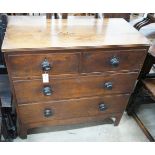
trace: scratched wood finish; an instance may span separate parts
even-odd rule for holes
[[[119,123],[128,100],[128,98],[134,87],[135,83],[149,47],[149,43],[145,37],[144,37],[124,20],[122,19],[84,19],[48,20],[44,17],[9,17],[7,30],[2,48],[4,53],[12,89],[14,102],[16,108],[19,127],[18,126],[19,136],[26,139],[28,129],[32,128],[50,126],[75,124],[79,124],[94,121],[100,121],[110,117],[115,118],[114,125],[118,125]],[[51,70],[46,72],[50,75],[50,82],[47,84],[43,84],[42,79],[42,72],[41,64],[45,58],[52,64]],[[42,90],[44,86],[51,86],[53,89],[53,94],[50,96],[44,96]],[[50,108],[54,111],[53,116],[46,118],[44,116],[44,111],[46,108]],[[103,112],[99,111],[98,105],[103,101],[109,108]],[[119,61],[118,65],[114,67],[110,62],[113,57],[117,58]],[[112,89],[110,90],[105,89],[104,85],[107,81],[112,83]]]
[[[32,55],[34,54],[16,55],[9,55],[8,60],[10,64],[12,77],[26,77],[41,76],[43,72],[41,65],[44,60],[46,59],[51,65],[51,69],[49,72],[49,74],[53,75],[66,74],[74,74],[78,73],[79,69],[80,53],[73,52],[75,53],[61,53],[43,54]],[[28,64],[32,63],[31,64],[31,65]]]
[[[126,94],[124,95],[105,96],[101,97],[94,97],[79,99],[74,99],[61,101],[57,101],[49,103],[40,103],[27,105],[23,105],[18,107],[21,120],[25,123],[32,123],[36,122],[49,121],[55,119],[57,120],[62,119],[68,119],[72,118],[85,117],[101,115],[108,113],[118,113],[122,112],[127,103],[129,97],[128,93],[126,96]],[[44,110],[47,109],[47,108],[52,110],[53,114],[49,117],[45,117],[44,114]],[[99,108],[99,104],[100,104],[103,103],[107,106],[107,109],[103,111],[100,111]]]
[[[84,76],[73,78],[65,78],[55,79],[51,78],[49,84],[44,84],[43,86],[42,80],[32,80],[20,81],[14,82],[14,86],[16,94],[16,96],[18,104],[26,104],[34,102],[39,102],[55,100],[59,100],[73,98],[77,98],[81,97],[101,95],[110,94],[129,93],[132,91],[134,83],[138,75],[136,71],[135,73],[125,74],[117,74],[109,75],[103,76],[105,75],[95,76]],[[53,92],[51,96],[44,96],[43,91],[42,92],[44,85],[47,86],[51,86],[53,90]],[[105,86],[104,86],[106,82],[112,82],[112,86],[113,85],[111,90],[106,89]]]
[[[114,51],[104,50],[94,52],[92,49],[92,52],[85,52],[83,55],[82,73],[83,72],[87,72],[85,73],[93,72],[97,72],[114,71],[126,70],[130,71],[135,70],[139,70],[141,67],[142,63],[143,63],[146,56],[147,50],[131,49],[133,50],[122,50],[124,51],[118,50]],[[114,58],[114,57],[118,59],[119,63],[118,66],[113,66],[110,61]],[[134,57],[133,55],[134,53]],[[103,52],[105,53],[102,53]]]
[[[93,50],[87,50],[87,52],[82,52],[74,50],[68,52],[62,53],[54,53],[40,54],[34,55],[36,54],[9,55],[8,57],[9,65],[10,63],[12,77],[22,77],[27,78],[36,76],[40,77],[43,72],[41,66],[41,64],[46,58],[52,67],[50,71],[49,72],[50,75],[73,74],[83,73],[96,72],[117,71],[123,70],[127,70],[132,71],[133,69],[135,70],[139,70],[145,58],[145,54],[147,53],[147,50],[138,49],[126,50],[118,50],[114,51],[106,50],[99,50],[95,49]],[[119,65],[115,68],[110,62],[112,58],[113,58],[116,57],[119,61]],[[83,56],[81,61],[81,56]],[[28,64],[31,62],[31,65]],[[133,58],[133,54],[134,52],[134,56]],[[81,63],[79,62],[82,61]]]
[[[119,121],[122,116],[122,112],[120,113],[108,113],[100,115],[94,116],[81,117],[66,119],[57,120],[55,119],[48,121],[37,122],[31,123],[26,124],[28,125],[22,124],[23,129],[21,127],[22,131],[26,132],[27,128],[28,129],[39,127],[44,127],[59,126],[59,128],[61,124],[61,126],[72,125],[80,125],[84,124],[85,127],[85,124],[95,122],[93,123],[100,122],[101,125],[101,122],[105,123],[105,121],[103,120],[111,118],[114,119],[116,118],[117,121],[115,121],[114,126],[117,126]]]
[[[45,17],[30,17],[16,16],[14,17],[9,17],[8,20],[9,22],[2,47],[2,51],[5,52],[17,51],[20,52],[23,50],[31,51],[33,50],[44,49],[44,50],[49,49],[73,48],[73,49],[80,48],[106,47],[117,46],[137,46],[144,45],[148,46],[149,43],[147,39],[123,19],[91,19],[54,19],[50,20]]]

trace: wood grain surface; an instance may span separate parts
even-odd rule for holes
[[[45,16],[40,17],[34,16],[35,17],[23,16],[19,16],[11,17],[11,15],[8,19],[8,25],[4,41],[2,47],[3,52],[17,51],[26,50],[35,50],[39,48],[44,50],[48,49],[77,48],[99,47],[120,46],[135,46],[144,45],[148,46],[149,44],[148,40],[128,23],[123,19],[119,18],[107,19],[57,19],[48,20]]]
[[[50,83],[47,84],[43,84],[41,79],[31,80],[22,80],[14,82],[14,87],[16,94],[17,103],[20,104],[30,104],[34,102],[41,102],[46,101],[67,99],[74,98],[87,97],[103,95],[109,94],[130,93],[132,90],[138,75],[136,71],[135,73],[117,74],[104,75],[96,76],[78,76],[74,78],[63,78],[57,79],[52,78],[50,79]],[[51,96],[44,96],[43,91],[44,85],[46,86],[50,86],[52,88],[53,92]],[[106,82],[111,82],[113,86],[112,85],[112,89],[109,90],[105,88],[105,83],[108,83]]]
[[[92,97],[80,99],[75,99],[58,101],[45,103],[39,103],[28,105],[23,105],[18,107],[21,120],[25,123],[34,123],[46,121],[55,120],[62,120],[74,118],[86,117],[103,115],[109,113],[113,114],[117,113],[121,113],[126,105],[129,97],[129,93],[125,95],[116,95],[110,96],[96,97]],[[44,114],[44,110],[46,109],[51,109],[51,110],[53,114],[49,117],[45,117]],[[107,110],[101,111],[99,109],[99,104],[101,104],[101,103],[106,105]]]
[[[116,118],[113,125],[118,125],[127,104],[129,95],[131,94],[140,70],[146,56],[150,44],[147,39],[123,19],[97,19],[91,18],[77,19],[54,19],[50,20],[43,16],[42,17],[36,16],[32,17],[17,16],[8,18],[8,25],[3,44],[1,49],[4,53],[10,81],[12,90],[14,103],[16,108],[19,127],[18,126],[19,136],[26,138],[27,134],[27,130],[31,128],[58,125],[77,124],[101,120],[111,117]],[[45,72],[49,74],[49,83],[43,83],[42,78],[43,70],[41,64],[46,58],[52,67],[50,70]],[[43,94],[43,88],[49,86],[52,88],[52,94],[47,97],[45,91]],[[107,105],[108,108],[103,112],[99,111],[99,105],[101,102]],[[45,117],[44,112],[49,109],[53,112],[51,117]],[[105,87],[106,83],[110,84],[110,90]],[[111,62],[118,63],[114,66]],[[115,57],[114,61],[111,60]]]

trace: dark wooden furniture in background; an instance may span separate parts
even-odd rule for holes
[[[127,111],[128,115],[133,116],[133,117],[136,121],[144,133],[148,138],[151,142],[154,142],[155,140],[151,134],[145,126],[141,120],[136,113],[140,105],[145,104],[155,103],[155,73],[149,73],[153,65],[154,63],[155,65],[155,57],[150,53],[148,53],[143,66],[140,74],[138,78],[138,81],[134,90],[129,100],[128,106],[127,107]]]
[[[14,13],[7,13],[8,16],[30,16],[30,15],[31,14],[31,16],[35,16],[37,15],[36,14],[38,15],[36,16],[43,16],[42,15],[42,13]],[[58,19],[59,17],[58,13],[43,13],[46,14],[46,18],[49,19],[53,18],[52,17],[53,15],[55,19]]]
[[[1,50],[1,48],[4,37],[7,25],[7,21],[8,23],[6,14],[0,14],[0,74],[7,74],[7,69],[5,63],[4,56]]]
[[[94,13],[90,13],[86,16],[92,16],[92,15],[96,18],[123,18],[127,21],[129,22],[130,20],[130,13],[102,13],[98,14],[100,13],[96,13],[92,14]],[[62,13],[62,19],[67,19],[69,15],[69,13]],[[87,15],[82,15],[81,13],[81,16],[85,16]],[[79,14],[78,16],[80,16]]]
[[[132,116],[136,121],[144,133],[148,138],[151,142],[154,142],[155,140],[142,121],[135,112],[139,109],[140,105],[145,104],[154,103],[155,101],[155,91],[154,93],[155,85],[154,83],[155,79],[155,73],[149,73],[151,70],[152,67],[154,71],[155,57],[155,43],[152,43],[152,44],[147,55],[145,62],[142,68],[142,70],[138,78],[138,81],[134,90],[129,100],[129,102],[127,108],[127,113]],[[143,27],[155,22],[155,18],[153,15],[155,14],[148,13],[147,16],[135,24],[134,27],[138,30],[139,30]],[[153,39],[151,35],[151,40]],[[146,34],[148,33],[150,32],[146,32]],[[154,38],[155,40],[155,36],[154,34]],[[146,30],[149,31],[149,30],[150,29]]]
[[[10,93],[10,89],[5,87],[6,86],[10,87],[9,86],[9,84],[5,83],[9,81],[5,80],[4,81],[4,77],[7,77],[7,70],[5,62],[3,53],[1,52],[1,48],[5,34],[5,33],[7,26],[8,21],[7,16],[6,14],[0,14],[0,87],[1,85],[0,90],[0,136],[3,136],[3,141],[12,141],[15,137],[16,139],[17,134],[16,129],[16,124],[15,111],[13,111],[12,105],[12,101],[7,100],[8,102],[7,101],[6,103],[6,98],[9,98],[11,96]],[[5,101],[5,105],[4,103]],[[4,90],[1,90],[2,89]]]
[[[1,108],[2,110],[1,98],[0,99],[0,143],[2,140],[2,115]]]
[[[75,16],[77,18],[76,16],[82,17],[83,16],[89,17],[90,16],[94,16],[96,18],[123,18],[127,21],[129,22],[130,20],[130,13],[58,13],[60,14],[56,13],[46,13],[46,17],[47,19],[51,19],[54,16],[55,19],[60,19],[58,18],[67,19],[71,14],[71,16]],[[31,15],[28,13],[7,13],[7,15],[16,16],[22,15],[27,16]],[[38,15],[42,16],[42,14],[38,13]],[[35,15],[34,13],[31,14]]]
[[[57,19],[59,18],[59,15],[56,13],[46,13],[46,17],[47,19],[51,19],[54,14],[54,18]]]
[[[10,142],[14,141],[12,140],[15,139],[17,136],[16,121],[16,116],[12,111],[12,107],[3,107],[2,103],[0,101],[0,141],[2,141],[2,135],[3,137],[3,141]]]
[[[43,17],[9,17],[9,21],[2,49],[4,53],[7,66],[14,99],[16,108],[19,127],[19,137],[26,138],[28,129],[37,127],[52,126],[75,124],[80,124],[85,122],[100,121],[111,117],[114,121],[114,125],[118,125],[128,101],[129,96],[132,91],[149,47],[149,44],[146,38],[142,36],[123,19],[104,19],[104,23],[102,19],[73,19],[63,20],[56,19],[48,20]],[[42,75],[49,75],[49,81],[43,82]]]
[[[130,20],[130,13],[105,13],[103,14],[104,18],[123,18],[127,21],[129,22]]]

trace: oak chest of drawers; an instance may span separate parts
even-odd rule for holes
[[[13,94],[14,104],[16,108],[19,127],[18,128],[20,137],[26,137],[28,129],[39,127],[77,124],[94,121],[100,121],[109,118],[115,118],[114,125],[118,125],[126,106],[128,102],[129,96],[133,89],[140,70],[144,61],[149,45],[148,41],[123,19],[75,19],[70,19],[66,20],[58,19],[48,20],[44,17],[9,17],[9,21],[2,48],[4,53]]]

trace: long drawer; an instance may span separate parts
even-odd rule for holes
[[[44,103],[39,103],[28,105],[22,105],[18,106],[18,110],[20,117],[21,121],[25,123],[30,123],[48,121],[64,120],[67,119],[84,117],[105,115],[109,113],[113,114],[115,113],[119,113],[123,111],[128,101],[129,95],[127,94],[123,94],[125,95],[115,95],[111,96],[95,97],[87,98],[75,99],[65,100],[52,102]]]
[[[79,76],[72,78],[59,78],[55,79],[51,78],[49,84],[43,84],[41,79],[32,80],[18,81],[14,82],[14,86],[17,102],[19,104],[28,104],[34,102],[44,102],[54,100],[59,100],[73,98],[86,97],[91,96],[112,94],[129,93],[132,91],[135,81],[138,75],[137,71],[132,73],[120,73],[116,74],[100,75],[83,76]]]

